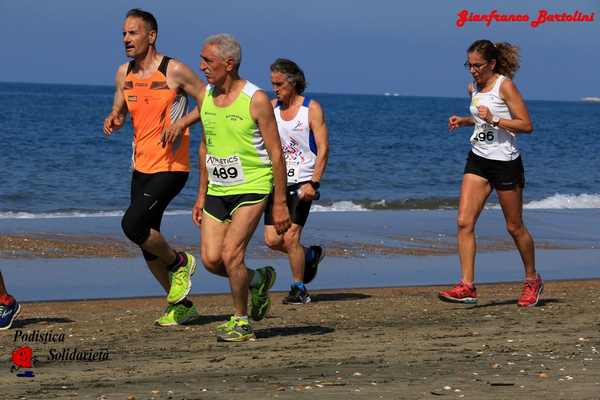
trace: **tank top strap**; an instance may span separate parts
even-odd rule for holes
[[[171,59],[170,57],[164,56],[158,68],[158,71],[162,73],[166,78],[167,75],[167,71],[168,65]]]
[[[500,98],[500,92],[499,94],[500,88],[500,87],[505,78],[505,76],[503,75],[499,75],[499,77],[497,78],[493,88],[491,92]]]
[[[128,65],[127,69],[126,76],[129,75],[129,74],[133,69],[135,65],[135,61],[133,60],[131,60]]]
[[[245,94],[249,97],[252,98],[255,93],[260,90],[260,88],[254,84],[249,81],[246,81],[246,83],[242,91]]]

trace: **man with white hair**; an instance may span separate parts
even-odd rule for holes
[[[248,292],[251,292],[250,317],[257,321],[264,318],[271,304],[268,293],[276,278],[275,270],[269,266],[253,270],[247,267],[244,260],[247,245],[264,211],[269,194],[273,191],[272,224],[280,235],[290,227],[290,219],[286,201],[285,163],[272,106],[266,93],[250,82],[241,78],[238,73],[241,60],[241,49],[239,43],[229,34],[217,34],[206,39],[201,52],[200,68],[205,75],[209,85],[201,93],[202,100],[198,108],[204,131],[200,151],[200,181],[197,198],[193,211],[194,222],[200,226],[202,261],[209,272],[229,279],[235,312],[229,321],[217,327],[217,340],[237,342],[249,340],[255,337],[248,318]]]

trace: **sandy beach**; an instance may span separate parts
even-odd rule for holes
[[[480,303],[474,306],[462,306],[439,302],[436,297],[437,287],[331,290],[313,292],[314,303],[304,306],[285,306],[280,303],[283,293],[273,294],[274,303],[269,318],[254,324],[258,340],[239,344],[216,343],[214,327],[226,318],[231,309],[228,295],[194,296],[203,317],[185,327],[161,328],[152,325],[165,300],[157,298],[37,303],[24,305],[24,311],[12,330],[0,334],[2,399],[80,398],[88,399],[224,399],[236,396],[252,399],[278,398],[283,399],[432,399],[436,398],[493,399],[598,399],[600,395],[600,323],[597,317],[600,311],[600,280],[547,282],[545,305],[530,309],[520,309],[515,305],[521,284],[482,285],[479,289]],[[39,362],[32,368],[34,378],[21,378],[10,372],[10,352],[22,345],[30,346]],[[108,352],[107,361],[60,361],[48,359],[64,348]],[[64,342],[48,343],[14,341],[18,332],[64,334]]]
[[[598,218],[598,210],[527,212],[528,221],[537,243],[537,265],[546,279],[545,304],[531,309],[519,309],[515,304],[521,288],[522,269],[518,255],[505,234],[500,210],[487,210],[478,227],[480,249],[477,272],[479,304],[469,307],[439,302],[436,292],[459,279],[454,230],[455,210],[426,212],[314,213],[305,239],[309,243],[323,243],[329,251],[316,280],[309,286],[314,303],[304,306],[286,306],[280,303],[291,280],[286,259],[264,248],[259,228],[249,247],[248,265],[272,264],[278,272],[270,317],[253,325],[258,340],[239,344],[216,343],[215,329],[232,311],[227,281],[212,276],[201,268],[194,277],[193,298],[202,316],[190,325],[163,329],[152,324],[166,306],[159,285],[151,278],[136,250],[120,236],[118,218],[4,220],[0,237],[0,267],[10,289],[23,304],[23,310],[11,330],[0,333],[1,399],[81,398],[86,399],[226,399],[236,396],[252,399],[432,399],[440,397],[462,399],[526,399],[542,396],[548,399],[600,399],[600,290],[600,230],[588,221]],[[163,230],[171,242],[198,255],[198,233],[185,214],[167,217]],[[18,377],[25,370],[11,371],[11,352],[22,346],[29,346],[37,360],[30,370],[34,377]]]

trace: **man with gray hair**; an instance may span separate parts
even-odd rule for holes
[[[271,66],[271,83],[276,98],[272,100],[286,162],[287,188],[287,202],[292,221],[292,227],[282,235],[276,232],[271,215],[271,200],[267,205],[265,213],[265,242],[270,248],[287,254],[292,272],[293,281],[288,296],[283,299],[284,304],[308,304],[311,300],[305,285],[314,280],[318,265],[324,255],[322,246],[312,246],[305,248],[300,242],[303,228],[308,218],[312,201],[318,198],[320,181],[327,165],[328,155],[328,132],[322,107],[317,101],[304,95],[306,84],[304,73],[296,63],[287,59],[279,58]]]
[[[275,282],[275,270],[269,266],[253,270],[245,265],[245,254],[247,245],[263,213],[268,196],[273,189],[273,223],[278,234],[282,234],[291,226],[286,201],[285,165],[273,109],[265,92],[250,82],[241,78],[238,72],[241,59],[240,45],[230,34],[218,34],[206,39],[201,52],[200,68],[205,75],[209,85],[202,91],[198,108],[204,131],[200,149],[200,183],[192,217],[201,230],[201,252],[203,264],[209,272],[229,279],[235,313],[227,322],[217,327],[217,340],[235,342],[250,340],[255,337],[248,318],[248,292],[251,292],[250,317],[256,321],[263,319],[269,309],[271,302],[268,292]]]

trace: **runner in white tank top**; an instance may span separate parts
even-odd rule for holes
[[[271,248],[288,254],[293,280],[288,296],[283,300],[284,304],[304,304],[311,301],[305,286],[315,277],[318,265],[325,254],[321,246],[311,246],[306,248],[300,244],[302,230],[308,217],[312,201],[318,198],[320,181],[326,167],[328,156],[328,133],[322,109],[318,102],[302,96],[306,85],[304,74],[295,62],[285,59],[278,59],[271,66],[271,80],[277,99],[272,102],[286,161],[288,192],[287,201],[293,226],[283,235],[277,234],[273,228],[270,207],[270,201],[265,212],[265,242]]]
[[[474,131],[470,139],[473,153],[488,159],[503,161],[510,161],[514,160],[519,156],[519,152],[516,146],[516,137],[514,133],[486,121],[479,116],[479,107],[487,107],[492,115],[496,116],[500,119],[512,120],[509,108],[504,100],[500,97],[500,87],[506,78],[504,75],[498,75],[492,88],[489,92],[480,92],[477,88],[476,81],[472,87],[471,102],[470,109],[475,125]]]
[[[287,120],[282,117],[282,106],[285,106],[281,101],[277,101],[274,110],[286,162],[287,176],[287,182],[288,186],[301,182],[307,182],[312,180],[317,156],[317,147],[309,121],[309,105],[311,101],[308,97],[304,97],[302,104],[293,119]]]
[[[467,88],[471,97],[470,117],[450,116],[448,126],[450,131],[463,126],[476,126],[471,137],[472,149],[468,156],[461,188],[457,222],[458,228],[457,237],[462,276],[460,283],[454,287],[438,294],[441,300],[462,303],[477,303],[477,293],[474,285],[475,237],[475,224],[492,190],[495,189],[505,218],[507,230],[512,237],[523,261],[525,272],[525,284],[517,303],[521,307],[536,306],[540,300],[543,289],[543,282],[535,267],[535,253],[533,240],[522,220],[523,206],[524,171],[521,157],[516,146],[516,134],[533,132],[533,128],[525,102],[511,79],[519,67],[518,48],[507,43],[494,44],[486,39],[473,42],[467,51],[468,59],[465,64],[475,81]]]

